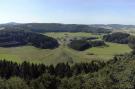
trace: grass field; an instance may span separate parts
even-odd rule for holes
[[[100,35],[92,34],[93,33],[80,32],[74,32],[76,33],[70,32],[49,32],[51,33],[46,33],[44,34],[55,38],[62,38],[66,36],[71,37],[100,37]]]
[[[4,48],[0,48],[0,59],[3,59],[15,61],[19,63],[25,61],[27,61],[35,63],[53,64],[56,64],[60,62],[68,62],[72,63],[79,62],[88,62],[92,60],[103,60],[105,61],[111,59],[115,54],[119,54],[124,53],[132,51],[131,50],[127,45],[111,43],[107,43],[107,45],[110,47],[99,47],[91,48],[85,51],[76,51],[72,49],[71,49],[64,45],[60,45],[59,48],[53,49],[54,50],[46,49],[42,49],[36,48],[32,46],[24,46],[18,47]],[[84,37],[89,37],[94,36],[102,38],[100,37],[103,37],[99,35],[95,35],[87,33],[48,33],[47,35],[58,38],[58,37],[62,38],[66,38],[64,34],[68,34],[69,37],[75,37],[79,36]]]
[[[99,35],[90,33],[82,32],[73,32],[75,33],[71,32],[49,32],[51,33],[47,33],[43,34],[54,38],[58,40],[60,44],[64,45],[68,43],[70,39],[78,38],[87,37],[97,37],[99,41],[101,38],[102,40],[102,36],[104,35]]]
[[[108,47],[95,47],[87,50],[84,52],[90,53],[94,53],[92,54],[96,55],[96,57],[100,59],[100,58],[103,59],[109,59],[113,57],[114,55],[127,53],[131,52],[131,50],[127,45],[121,44],[112,43],[108,43],[106,44],[110,46]]]

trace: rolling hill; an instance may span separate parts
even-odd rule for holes
[[[30,31],[43,33],[44,32],[84,32],[99,33],[108,33],[112,30],[111,29],[107,29],[99,27],[95,27],[88,25],[71,24],[67,24],[51,23],[30,23],[22,24],[11,22],[13,23],[1,24],[0,27],[1,29],[10,30],[25,30]]]

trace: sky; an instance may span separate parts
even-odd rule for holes
[[[23,23],[29,23],[33,22],[42,23],[56,23],[75,24],[128,24],[135,25],[135,0],[0,0],[0,23],[14,22]]]

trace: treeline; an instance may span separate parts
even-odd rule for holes
[[[11,25],[7,24],[7,25],[5,24],[0,26],[0,27],[4,27],[4,28],[9,30],[13,29],[14,30],[25,30],[30,31],[43,33],[46,32],[84,32],[99,33],[109,33],[112,31],[109,29],[102,28],[90,26],[88,25],[84,25],[70,24],[65,24],[51,23],[29,23],[27,24],[18,24],[14,25],[10,24]]]
[[[75,49],[76,50],[83,51],[87,49],[92,47],[105,46],[106,45],[104,41],[100,40],[94,40],[96,41],[92,40],[81,39],[79,40],[72,40],[68,45],[69,47]]]
[[[0,47],[10,47],[24,45],[29,44],[39,48],[53,48],[58,47],[58,43],[57,40],[56,40],[53,38],[37,33],[25,31],[23,30],[1,30],[0,33]]]
[[[54,66],[54,65],[47,66],[43,64],[33,64],[26,62],[24,62],[20,64],[18,64],[14,62],[3,60],[1,60],[0,63],[0,89],[67,89],[65,88],[60,88],[63,84],[63,79],[69,79],[73,77],[73,76],[77,76],[81,74],[85,74],[97,72],[98,70],[103,68],[106,64],[106,63],[99,61],[93,61],[89,63],[77,63],[73,65],[69,65],[68,63],[60,63]]]
[[[111,42],[123,44],[128,44],[128,37],[131,35],[127,33],[117,32],[115,33],[114,33],[106,35],[103,36],[103,40],[108,41],[106,42]]]
[[[72,66],[67,63],[66,64],[64,63],[59,63],[55,66],[53,65],[47,66],[43,64],[32,64],[28,62],[24,62],[20,64],[14,62],[3,60],[1,60],[0,63],[0,77],[8,79],[13,76],[17,76],[23,79],[28,80],[34,79],[37,78],[43,74],[48,74],[58,77],[62,78],[67,77],[72,77],[73,75],[77,75],[83,73],[90,73],[95,72],[104,67],[106,63],[98,61],[93,61],[89,63],[77,63],[73,65]]]

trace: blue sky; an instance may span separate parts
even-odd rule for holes
[[[135,24],[135,0],[0,0],[0,23],[13,22],[19,22],[23,23],[36,22],[55,23],[65,23],[72,24],[76,23],[77,24]]]

